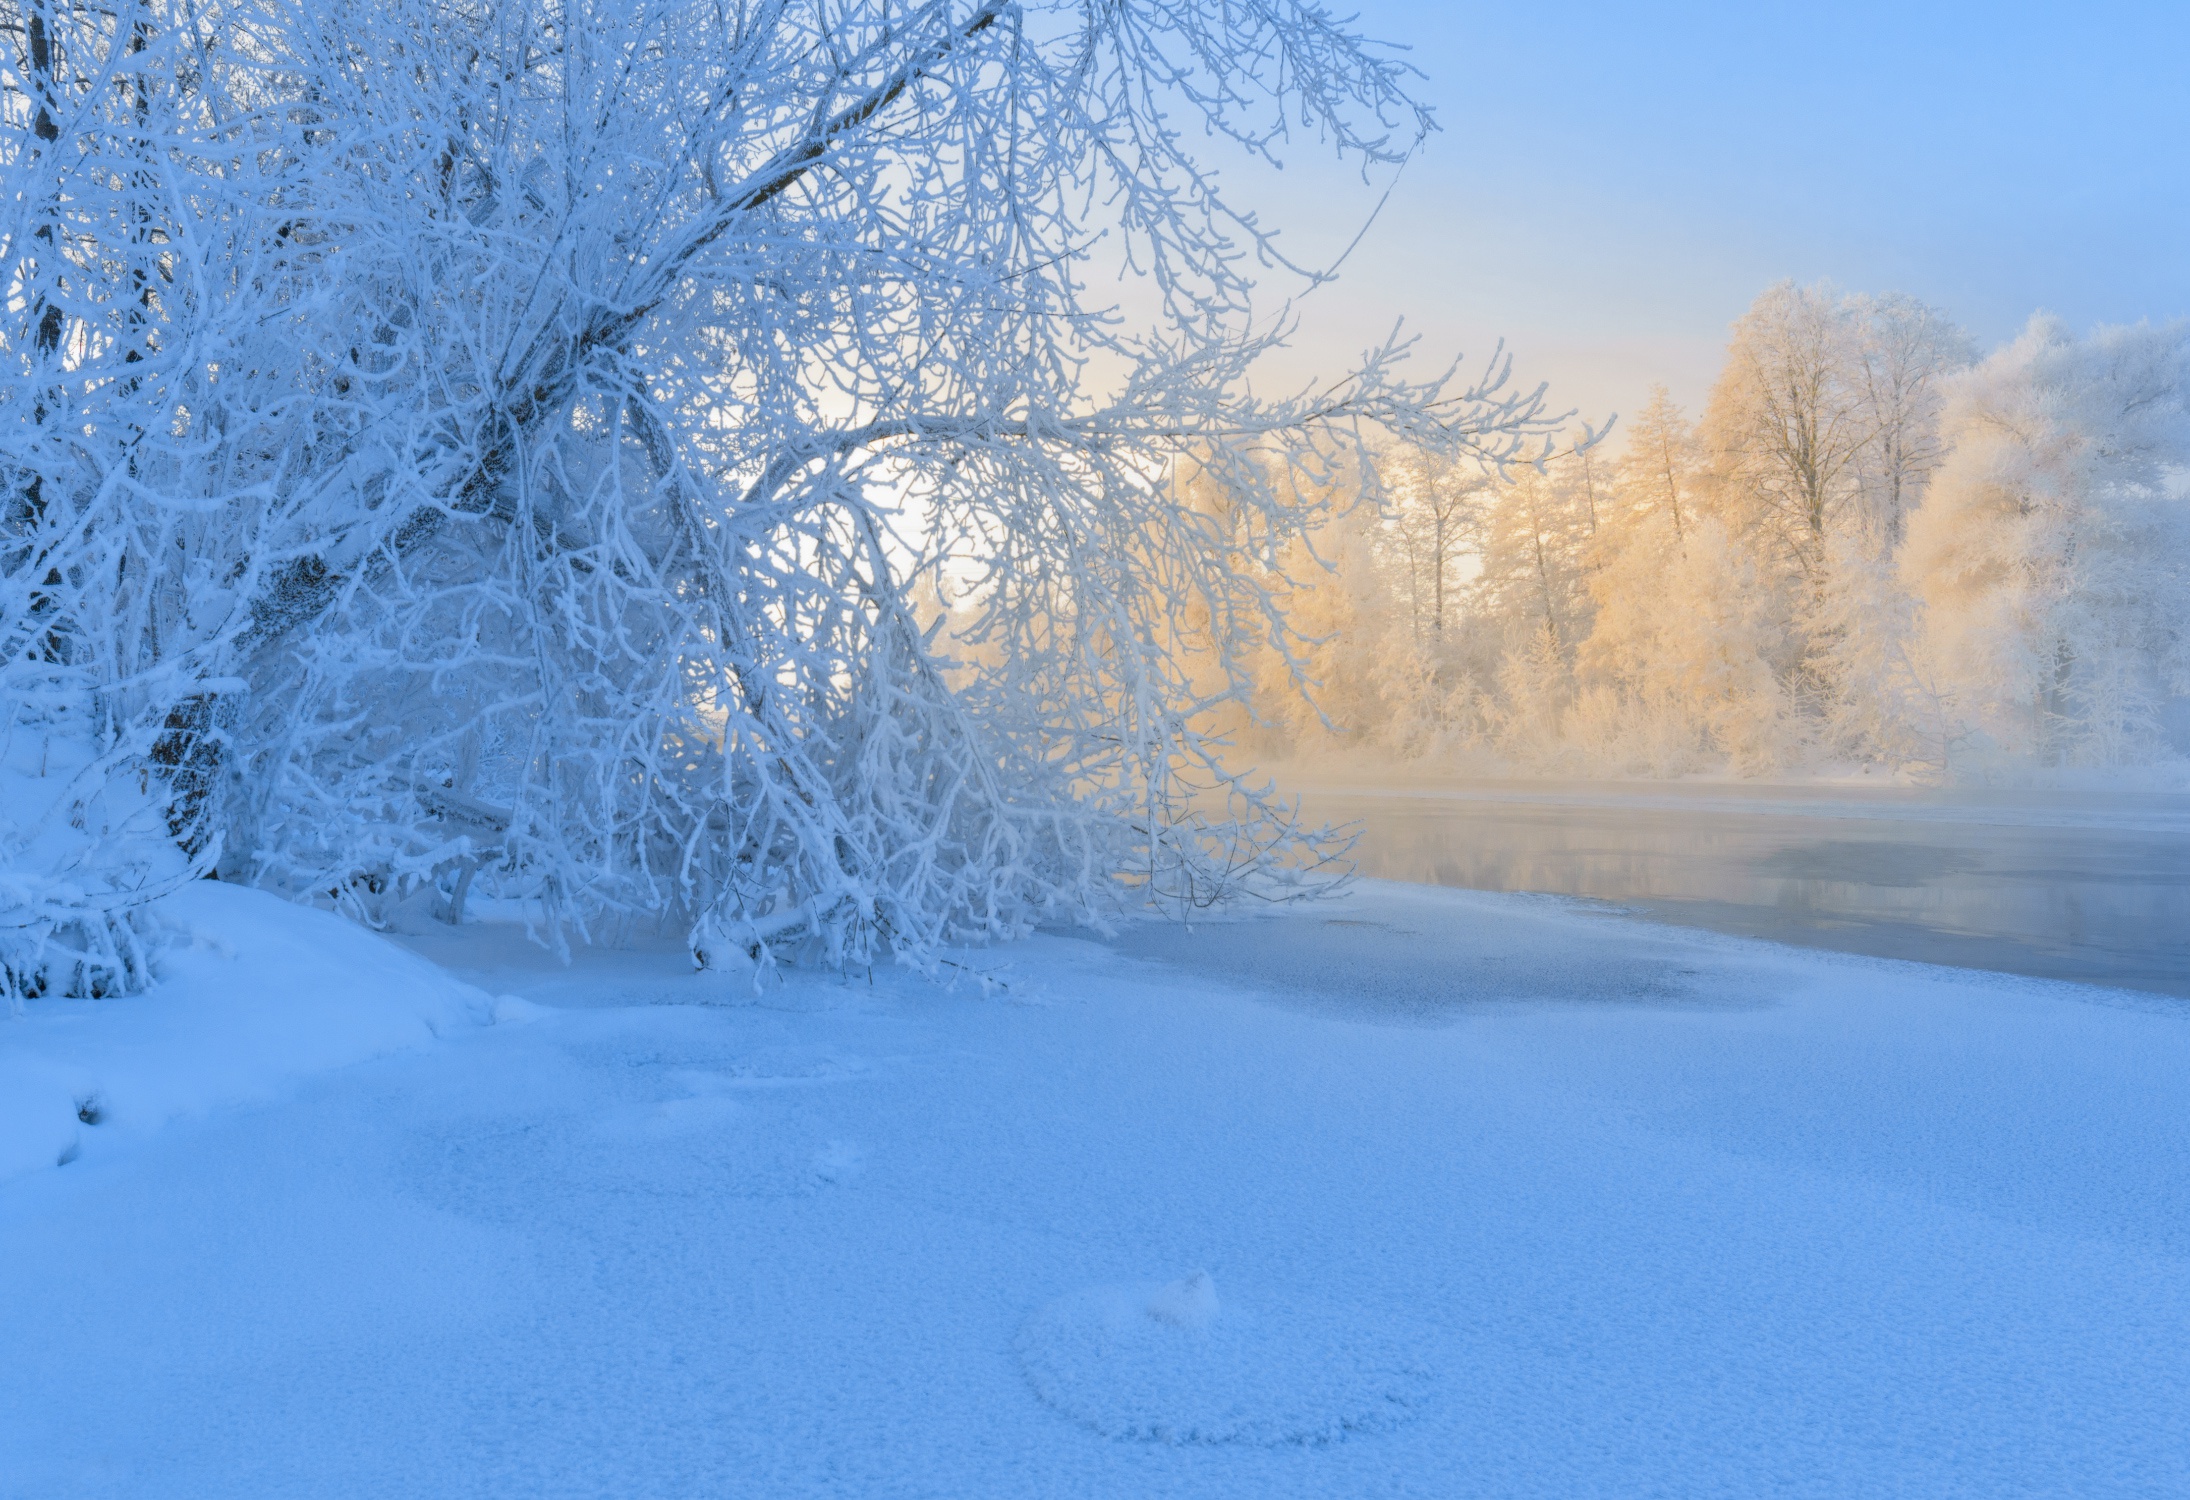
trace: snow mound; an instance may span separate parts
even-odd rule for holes
[[[304,1077],[378,1055],[427,1047],[443,1034],[528,1015],[349,921],[237,885],[194,880],[146,908],[146,920],[164,930],[155,983],[145,993],[91,1000],[33,999],[18,1020],[0,1019],[0,1179],[69,1162],[180,1117],[276,1098]]]
[[[1025,1324],[1016,1343],[1022,1366],[1037,1397],[1061,1414],[1110,1438],[1172,1444],[1318,1445],[1394,1427],[1419,1409],[1431,1385],[1429,1371],[1390,1335],[1387,1320],[1304,1303],[1280,1308],[1246,1308],[1218,1298],[1213,1278],[1200,1270],[1175,1283],[1094,1286],[1042,1306]]]

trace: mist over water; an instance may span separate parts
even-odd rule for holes
[[[1359,824],[1358,865],[1364,876],[1487,890],[1541,892],[1607,901],[1651,919],[1820,948],[2190,996],[2190,795],[1603,784],[1534,782],[1398,789],[1337,785],[1302,790],[1309,815]]]

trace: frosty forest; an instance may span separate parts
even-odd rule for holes
[[[1300,595],[1313,702],[1292,691],[1292,661],[1271,661],[1257,700],[1266,723],[1243,734],[1267,753],[1382,756],[1430,767],[1644,777],[1715,771],[1750,776],[1865,767],[1924,784],[2014,783],[2181,764],[2190,744],[2190,325],[2114,327],[2083,337],[2041,315],[2011,344],[1982,355],[1942,312],[1905,297],[1850,295],[1787,283],[1766,290],[1733,329],[1723,373],[1694,421],[1659,390],[1613,440],[1541,463],[1488,470],[1426,449],[1394,452],[1375,476],[1387,488],[1325,531],[1293,543],[1287,573],[1329,580]]]

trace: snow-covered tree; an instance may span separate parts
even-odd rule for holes
[[[1874,553],[1888,553],[1898,543],[1905,518],[1942,456],[1939,419],[1942,382],[1972,359],[1967,339],[1940,311],[1906,295],[1838,295],[1828,286],[1800,287],[1788,281],[1767,290],[1735,325],[1725,367],[1706,416],[1720,509],[1732,525],[1765,538],[1782,563],[1815,583],[1825,572],[1833,533],[1850,527],[1866,533]]]
[[[1256,753],[1312,757],[1367,749],[1402,756],[1423,754],[1470,731],[1477,694],[1465,659],[1471,631],[1439,623],[1465,624],[1463,567],[1476,544],[1476,507],[1492,481],[1479,466],[1445,453],[1403,447],[1381,453],[1374,469],[1353,476],[1319,528],[1294,539],[1255,585],[1284,591],[1291,640],[1270,640],[1257,649],[1252,724],[1240,727],[1238,744]]]
[[[1855,463],[1869,432],[1851,377],[1857,330],[1846,304],[1827,287],[1804,288],[1785,281],[1767,290],[1735,325],[1725,367],[1713,392],[1704,420],[1719,480],[1721,513],[1739,532],[1759,535],[1784,565],[1805,577],[1822,571],[1828,532],[1841,518],[1854,493]]]
[[[1497,622],[1513,640],[1530,642],[1541,633],[1563,659],[1589,631],[1587,577],[1592,531],[1575,464],[1518,469],[1495,487],[1479,523],[1480,570],[1470,589],[1479,615]]]
[[[329,246],[279,211],[297,176],[294,161],[249,149],[259,101],[225,96],[209,35],[177,11],[32,0],[0,7],[0,160],[9,188],[0,234],[8,296],[0,333],[0,538],[0,985],[12,999],[54,988],[87,995],[138,987],[150,974],[136,912],[219,850],[212,782],[224,740],[212,706],[231,689],[230,647],[279,610],[265,534],[271,494],[325,435],[291,383],[299,337],[325,309],[306,285]]]
[[[184,865],[329,895],[371,920],[409,897],[457,903],[474,876],[542,901],[559,924],[665,913],[692,925],[696,947],[738,963],[800,943],[819,957],[856,961],[1005,932],[1054,909],[1088,910],[1126,884],[1144,896],[1199,901],[1266,864],[1285,834],[1198,727],[1210,663],[1187,664],[1171,624],[1198,599],[1224,693],[1244,691],[1245,643],[1285,633],[1281,603],[1239,585],[1241,558],[1270,558],[1318,519],[1319,480],[1361,460],[1377,428],[1491,460],[1542,434],[1541,398],[1406,382],[1387,350],[1347,380],[1275,402],[1249,398],[1243,375],[1275,335],[1253,318],[1249,267],[1276,254],[1266,231],[1234,211],[1188,143],[1199,129],[1273,159],[1298,137],[1368,164],[1403,158],[1427,128],[1401,64],[1319,10],[1285,0],[8,0],[3,60],[10,220],[1,641],[10,731],[52,737],[66,724],[82,764],[64,786],[47,784],[38,829],[139,778]],[[6,858],[81,904],[124,907],[154,887],[117,853],[78,850],[89,884],[40,869],[19,829]],[[1165,479],[1182,456],[1218,471],[1237,498],[1228,527],[1182,503]],[[1161,311],[1136,324],[1088,291],[1091,269],[1141,278]],[[947,575],[960,608],[948,640],[917,600]],[[11,966],[11,986],[77,982]]]
[[[1683,536],[1673,532],[1670,511],[1640,510],[1624,520],[1614,545],[1601,550],[1589,583],[1594,605],[1593,629],[1577,651],[1580,681],[1578,737],[1588,761],[1624,771],[1669,774],[1693,768],[1714,755],[1739,772],[1751,774],[1780,767],[1790,759],[1790,705],[1782,677],[1787,644],[1770,583],[1759,575],[1759,556],[1713,516],[1694,518]]]
[[[1901,543],[1908,512],[1917,504],[1946,451],[1939,423],[1944,387],[1950,376],[1972,363],[1975,354],[1968,337],[1940,311],[1904,294],[1852,297],[1846,302],[1854,327],[1852,376],[1866,437],[1856,457],[1858,493],[1873,555],[1888,555]]]
[[[1489,712],[1491,740],[1501,752],[1525,764],[1555,765],[1562,749],[1566,715],[1573,696],[1573,677],[1556,629],[1546,622],[1518,628],[1504,643],[1495,681],[1496,695]]]
[[[1922,625],[1922,606],[1908,587],[1893,556],[1881,554],[1866,533],[1851,530],[1831,538],[1824,582],[1800,622],[1812,644],[1813,680],[1826,685],[1815,703],[1811,740],[1830,755],[1890,766],[1937,781],[1954,774],[1956,755],[1969,737],[1956,713],[1953,688],[1940,671]]]
[[[1615,471],[1619,497],[1623,503],[1610,519],[1615,521],[1649,515],[1664,515],[1676,540],[1699,516],[1697,493],[1702,462],[1693,428],[1664,385],[1653,386],[1649,402],[1625,425],[1624,447]]]
[[[1891,605],[1891,559],[1911,508],[1940,460],[1939,409],[1943,382],[1968,359],[1966,340],[1942,314],[1909,297],[1838,296],[1831,288],[1782,284],[1768,290],[1736,325],[1726,365],[1707,412],[1713,509],[1729,526],[1734,543],[1758,551],[1753,573],[1764,606],[1756,615],[1785,646],[1773,660],[1791,711],[1778,720],[1793,737],[1780,756],[1798,754],[1797,739],[1847,755],[1897,757],[1906,741],[1904,691],[1883,674],[1878,621],[1858,611]]]
[[[1925,640],[1966,722],[2005,753],[2046,762],[2114,763],[2149,757],[2159,749],[2158,708],[2167,695],[2190,692],[2190,502],[2175,488],[2190,457],[2190,324],[2106,328],[2078,340],[2057,319],[2038,317],[2016,340],[1950,385],[1944,423],[1950,450],[1910,526],[1903,570],[1922,605]]]
[[[1496,477],[1454,455],[1416,448],[1401,448],[1387,459],[1385,466],[1384,534],[1386,549],[1403,582],[1414,630],[1428,651],[1444,631],[1460,595],[1462,559],[1475,548],[1481,515]]]

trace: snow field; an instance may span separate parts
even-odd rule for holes
[[[1260,921],[1140,929],[1109,945],[1058,935],[974,958],[1009,988],[801,979],[748,1004],[653,952],[555,970],[488,928],[438,938],[451,1005],[496,991],[555,1001],[529,1026],[444,1026],[442,1045],[396,1051],[144,1134],[0,1187],[0,1491],[0,1496],[665,1495],[2169,1495],[2190,1486],[2190,1216],[2182,1135],[2190,1040],[2181,1008],[2100,992],[1808,954],[1625,923],[1540,900],[1367,884],[1344,905]]]

